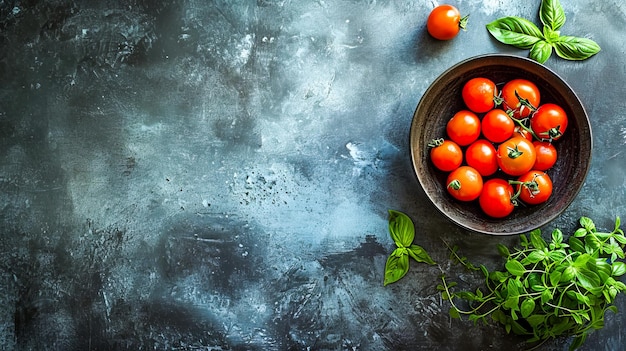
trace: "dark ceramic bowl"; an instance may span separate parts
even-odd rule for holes
[[[568,84],[555,73],[546,67],[532,60],[517,56],[493,54],[475,57],[461,62],[442,73],[424,93],[415,111],[411,126],[410,135],[411,156],[417,177],[426,194],[438,210],[455,223],[462,227],[475,232],[496,235],[507,235],[525,233],[542,226],[553,220],[567,208],[576,197],[584,183],[591,162],[592,140],[590,124],[585,110],[580,100]],[[457,110],[466,109],[461,96],[462,87],[467,80],[480,76],[490,78],[500,87],[504,82],[516,78],[525,78],[535,83],[541,91],[541,103],[552,102],[564,107],[569,119],[568,128],[560,139],[554,142],[558,155],[558,160],[554,167],[547,171],[553,182],[553,194],[545,204],[531,206],[521,204],[508,217],[501,219],[490,218],[481,211],[477,202],[463,203],[452,198],[445,189],[446,173],[434,168],[429,157],[428,141],[446,136],[445,127],[448,120]]]

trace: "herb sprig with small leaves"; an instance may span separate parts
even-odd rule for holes
[[[435,263],[423,248],[413,243],[415,232],[415,228],[411,219],[405,214],[401,212],[393,210],[389,210],[389,229],[391,237],[396,245],[396,249],[391,253],[386,262],[384,281],[384,286],[395,282],[405,276],[409,268],[409,256],[418,262],[422,262],[434,265]]]
[[[450,248],[452,257],[470,270],[481,271],[485,279],[485,286],[474,291],[454,291],[455,283],[442,276],[442,283],[437,288],[441,291],[442,297],[451,303],[450,315],[456,319],[466,315],[470,321],[488,323],[488,317],[504,326],[507,332],[526,336],[529,343],[537,343],[536,348],[547,340],[560,336],[575,336],[570,349],[576,349],[582,345],[589,333],[604,326],[605,311],[617,312],[614,302],[619,293],[626,291],[626,285],[618,279],[626,273],[626,264],[617,260],[625,257],[626,236],[620,227],[620,220],[617,216],[614,229],[610,232],[599,232],[591,219],[582,216],[579,227],[566,243],[562,232],[558,228],[552,232],[550,243],[544,240],[539,229],[520,236],[521,247],[510,250],[500,243],[497,247],[499,252],[506,260],[503,271],[490,271],[483,265],[475,266],[459,255],[457,246]],[[470,307],[464,310],[458,300],[466,302]]]
[[[560,30],[567,18],[559,0],[542,0],[540,5],[539,16],[543,26],[542,31],[535,24],[527,19],[515,16],[504,17],[487,24],[487,28],[493,37],[503,43],[522,49],[530,49],[529,57],[541,63],[547,62],[552,53],[553,49],[559,57],[568,60],[584,60],[598,53],[601,49],[599,45],[591,39],[579,37],[561,35]]]

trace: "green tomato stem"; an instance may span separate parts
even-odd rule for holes
[[[512,120],[518,124],[521,128],[530,133],[533,137],[535,139],[539,141],[543,141],[546,139],[543,139],[536,135],[536,133],[529,127],[525,125],[523,121],[525,119],[519,119],[515,118],[510,115],[509,115]]]
[[[453,188],[452,189],[457,191],[461,189],[462,186],[460,181],[457,179],[453,179],[448,185],[449,188]]]
[[[432,139],[427,145],[427,146],[432,148],[440,146],[444,143],[444,139],[443,138],[439,138],[437,139]]]
[[[463,17],[459,20],[459,28],[464,31],[466,30],[467,25],[469,17],[469,14]]]
[[[537,107],[533,106],[528,99],[521,97],[517,91],[516,89],[514,92],[519,101],[519,112],[521,116],[522,114],[522,110],[523,112],[524,108],[528,108],[531,112],[532,113],[537,110]]]

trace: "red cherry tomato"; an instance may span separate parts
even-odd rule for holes
[[[469,166],[462,166],[452,171],[447,178],[447,190],[455,199],[462,201],[472,201],[480,196],[483,186],[483,180],[481,175],[473,168]]]
[[[517,189],[519,193],[519,199],[526,203],[526,204],[535,205],[542,203],[548,200],[552,193],[553,189],[553,184],[551,179],[544,171],[533,170],[518,178]]]
[[[437,169],[448,172],[457,168],[462,164],[463,158],[463,151],[456,143],[450,140],[437,139],[428,144],[431,148],[430,153],[431,160]]]
[[[536,154],[536,160],[533,169],[543,171],[550,169],[556,163],[557,157],[557,151],[555,147],[551,143],[543,141],[534,141],[533,144],[535,148]]]
[[[513,187],[506,180],[499,178],[493,178],[486,181],[483,185],[483,189],[479,198],[479,205],[483,212],[489,216],[495,218],[502,218],[507,216],[512,213],[515,207],[515,203],[512,199],[513,193]]]
[[[506,110],[512,110],[514,118],[522,118],[526,117],[539,106],[541,97],[538,87],[531,81],[524,79],[514,79],[507,82],[502,88],[501,93],[501,97],[503,100],[503,108]],[[520,102],[520,96],[522,99]]]
[[[484,177],[494,174],[499,168],[496,157],[496,150],[492,143],[484,139],[479,139],[468,146],[465,152],[465,159],[467,164],[475,169]]]
[[[536,160],[535,148],[531,142],[524,138],[520,137],[512,137],[498,146],[497,153],[497,162],[502,171],[509,175],[519,176],[531,170]]]
[[[547,103],[538,107],[538,108],[530,119],[530,126],[536,136],[544,140],[558,140],[566,130],[568,125],[568,118],[565,111],[560,106],[553,103]]]
[[[462,89],[462,98],[467,107],[472,111],[476,113],[484,113],[494,108],[494,99],[497,95],[497,88],[494,82],[487,78],[481,77],[471,79],[465,83]]]
[[[486,139],[495,143],[500,143],[510,138],[513,134],[516,124],[503,109],[493,109],[486,113],[481,121],[482,125],[482,132]]]
[[[446,126],[446,131],[450,139],[455,142],[460,146],[466,146],[477,140],[481,132],[481,124],[480,120],[476,114],[467,110],[461,110],[456,113],[448,122]]]
[[[440,40],[450,40],[457,36],[457,35],[461,29],[465,30],[468,18],[468,16],[462,17],[458,9],[451,5],[441,5],[434,8],[429,15],[427,21],[427,32],[433,37]]]

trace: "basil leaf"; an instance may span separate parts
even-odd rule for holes
[[[527,236],[523,234],[521,234],[520,237],[520,243],[522,247],[527,248],[529,244]]]
[[[493,271],[489,273],[489,279],[493,280],[494,281],[502,283],[508,279],[509,275],[508,275],[503,272],[497,271]]]
[[[595,224],[594,223],[590,218],[582,216],[579,220],[580,226],[585,229],[589,232],[595,232],[596,230]]]
[[[515,260],[510,260],[506,262],[505,267],[507,271],[511,274],[515,276],[521,276],[525,273],[525,269],[524,267],[519,261]]]
[[[582,287],[588,290],[592,289],[600,285],[600,279],[598,275],[594,272],[586,268],[580,268],[576,270],[576,277],[578,281]]]
[[[543,249],[548,246],[547,245],[546,241],[542,238],[540,229],[536,229],[530,232],[530,239],[533,246],[537,249]]]
[[[479,267],[479,268],[485,277],[486,278],[488,278],[490,274],[488,270],[485,266],[481,264]]]
[[[538,41],[531,47],[529,55],[530,58],[540,63],[544,63],[548,60],[552,53],[552,45],[543,40]]]
[[[613,237],[615,240],[621,244],[626,245],[626,237],[622,234],[618,233],[613,236]]]
[[[574,237],[578,238],[585,237],[587,234],[587,230],[584,228],[579,228],[575,231],[574,236]]]
[[[549,278],[550,283],[552,286],[556,286],[558,285],[560,281],[562,276],[562,272],[560,271],[554,271],[550,273]]]
[[[384,286],[395,282],[402,278],[408,272],[409,266],[409,258],[405,250],[403,254],[396,254],[396,251],[401,250],[401,248],[397,248],[388,258],[386,264],[385,269]]]
[[[579,268],[586,267],[588,262],[594,258],[589,254],[585,253],[586,254],[579,255],[575,260],[573,263],[573,266],[577,268]]]
[[[414,259],[418,262],[422,262],[427,263],[432,265],[436,264],[425,250],[421,247],[413,244],[408,249],[408,254]]]
[[[546,253],[542,250],[533,250],[524,260],[524,262],[534,263],[538,263],[546,258]]]
[[[564,260],[567,256],[567,254],[563,251],[550,251],[548,255],[549,258],[553,261],[560,262]]]
[[[449,310],[449,314],[451,318],[455,319],[459,319],[461,318],[460,314],[456,308],[452,307]]]
[[[545,315],[537,314],[529,316],[526,319],[529,324],[534,328],[536,328],[545,321],[546,317]]]
[[[405,214],[401,212],[393,210],[389,210],[389,228],[391,236],[394,241],[398,247],[408,247],[412,244],[414,237],[415,230],[414,225],[411,219]]]
[[[499,243],[497,245],[497,249],[499,253],[502,257],[507,258],[510,256],[510,252],[508,248],[504,245]]]
[[[557,228],[552,231],[552,239],[553,243],[558,244],[562,243],[563,239],[563,234],[561,230]]]
[[[590,39],[571,36],[562,36],[555,40],[552,44],[558,56],[565,59],[572,60],[584,60],[598,53],[601,49],[597,43]]]
[[[578,302],[586,305],[590,307],[590,301],[589,297],[582,294],[578,292],[575,292],[575,298]]]
[[[535,308],[535,301],[531,298],[525,298],[521,304],[520,309],[521,315],[524,319],[531,315]]]
[[[562,27],[566,20],[565,12],[564,12],[563,8],[558,0],[542,0],[540,8],[540,19],[544,26],[550,27],[551,29],[555,31]]]
[[[553,296],[550,289],[545,289],[541,294],[541,303],[544,304],[552,300]]]
[[[626,274],[626,264],[622,263],[624,262],[614,262],[611,268],[612,274],[614,276],[620,276],[624,274]]]
[[[537,42],[544,39],[543,34],[535,24],[528,20],[520,17],[512,16],[497,19],[486,26],[491,35],[499,41],[505,44],[512,45],[518,48],[525,49],[529,49]]]

